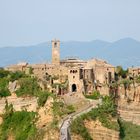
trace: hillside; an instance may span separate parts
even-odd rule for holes
[[[77,57],[81,59],[99,58],[107,60],[110,63],[116,66],[117,65],[122,65],[124,68],[134,66],[140,66],[140,54],[139,56],[140,48],[140,42],[135,40],[131,38],[125,38],[111,43],[99,40],[95,40],[90,42],[81,42],[75,41],[61,42],[61,59],[65,58],[66,57]],[[46,42],[32,46],[28,46],[10,47],[6,47],[0,48],[0,67],[7,66],[5,65],[13,64],[17,63],[21,61],[26,61],[30,63],[34,63],[47,62],[51,60],[51,43],[49,42]]]

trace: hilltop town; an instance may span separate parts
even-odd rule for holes
[[[1,125],[0,129],[1,139],[16,140],[22,137],[18,136],[16,131],[13,131],[14,128],[7,123],[6,125],[6,114],[8,117],[9,112],[14,116],[16,112],[32,113],[36,113],[39,115],[32,115],[35,122],[33,123],[34,127],[34,133],[25,135],[27,140],[33,139],[40,140],[55,140],[59,139],[64,140],[90,140],[94,139],[99,140],[116,140],[123,139],[121,140],[129,139],[136,140],[140,139],[139,131],[140,127],[140,68],[132,67],[125,70],[120,66],[115,67],[104,60],[98,59],[82,60],[74,58],[69,58],[62,60],[60,58],[60,50],[61,48],[60,41],[55,39],[56,40],[52,40],[52,63],[34,64],[29,64],[26,62],[8,66],[0,70],[0,94],[1,98],[0,101]],[[3,135],[4,129],[7,125],[9,129]],[[129,126],[131,130],[127,130]],[[135,136],[132,134],[135,133]]]

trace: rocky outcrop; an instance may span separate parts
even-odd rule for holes
[[[118,102],[118,111],[120,115],[120,117],[126,121],[130,121],[134,123],[135,124],[140,125],[140,85],[136,84],[134,85],[132,84],[128,87],[130,88],[125,89],[124,86],[120,86],[119,88],[118,95],[119,95]]]
[[[17,80],[16,80],[12,82],[10,80],[8,87],[8,88],[10,92],[11,93],[15,92],[18,88],[19,90],[20,85],[19,87]]]
[[[53,111],[52,109],[54,100],[50,95],[47,100],[47,101],[44,106],[39,108],[38,111],[39,118],[36,124],[38,129],[43,129],[44,133],[44,137],[43,140],[59,140],[59,130],[57,129],[53,129],[52,126],[54,119]]]
[[[53,98],[52,97],[48,97],[48,99],[44,106],[39,109],[38,111],[39,119],[37,123],[37,125],[40,129],[41,128],[50,124],[53,120],[53,115],[52,108]]]
[[[25,97],[27,98],[20,97],[16,97],[16,95],[12,95],[14,96],[10,96],[5,98],[1,98],[0,101],[0,114],[3,114],[5,110],[6,100],[8,104],[12,104],[15,111],[22,111],[20,110],[26,109],[28,111],[32,111],[36,112],[38,106],[37,102],[37,98],[35,97]]]
[[[129,102],[126,100],[119,100],[118,103],[118,113],[119,113],[121,118],[126,121],[130,121],[135,124],[140,125],[140,103],[138,102],[133,102],[135,101]]]
[[[119,140],[119,132],[114,130],[109,129],[102,126],[102,124],[98,121],[90,121],[92,120],[88,121],[86,119],[85,124],[85,125],[89,132],[91,136],[94,140]]]

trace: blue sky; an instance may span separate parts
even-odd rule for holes
[[[120,38],[131,37],[135,39],[140,40],[140,0],[0,0],[0,47],[7,46],[29,45],[51,40],[53,38],[57,38],[64,41],[74,40],[81,41],[89,41],[93,40],[98,39],[109,41],[114,41],[120,39]]]

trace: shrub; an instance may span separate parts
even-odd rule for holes
[[[63,102],[59,101],[54,101],[53,106],[53,112],[55,116],[59,116],[62,117],[63,115],[70,114],[74,112],[75,112],[75,110],[74,106],[70,105],[65,105]]]
[[[96,91],[95,91],[90,95],[85,95],[86,98],[97,100],[98,99],[101,97],[100,92]]]
[[[46,92],[40,92],[38,95],[38,105],[40,106],[44,106],[44,105],[46,102],[48,98],[48,96],[52,93]]]
[[[42,91],[41,90],[39,86],[36,78],[32,78],[28,77],[27,78],[23,78],[19,79],[19,82],[18,80],[20,87],[16,92],[17,96],[27,96],[25,95],[35,96],[39,93],[38,92]]]
[[[0,69],[0,78],[3,78],[8,76],[10,72],[3,69]]]
[[[128,70],[129,69],[125,70],[120,66],[117,66],[116,69],[116,73],[117,75],[123,77],[121,78],[126,78],[128,74]]]
[[[11,72],[10,75],[10,81],[20,80],[18,79],[26,77],[28,76],[23,72],[18,71],[14,72]]]
[[[83,119],[81,117],[77,117],[76,119],[72,121],[71,126],[70,125],[71,132],[75,133],[79,135],[81,135],[84,140],[92,140],[92,138],[89,133],[87,129],[84,124]]]
[[[84,120],[94,120],[94,121],[98,119],[102,124],[105,127],[109,129],[111,129],[119,131],[119,126],[117,122],[113,121],[112,122],[112,118],[116,116],[117,114],[116,106],[112,98],[108,96],[106,96],[102,98],[102,104],[97,106],[99,107],[97,108],[95,108],[90,111],[89,112],[84,114],[77,118],[73,121],[72,122],[71,126],[71,130],[73,133],[80,134],[85,140],[89,140],[91,138],[89,134],[88,133],[87,129],[86,129],[84,124]]]
[[[34,112],[29,112],[23,111],[19,112],[20,111],[16,112],[11,112],[10,114],[6,112],[3,117],[3,122],[0,127],[0,139],[3,140],[7,139],[10,134],[12,134],[14,136],[15,140],[28,140],[35,139],[35,135],[37,131],[37,129],[35,125],[35,119],[36,113]]]
[[[8,88],[9,81],[8,78],[1,78],[0,81],[0,97],[5,97],[10,95],[10,92]]]
[[[130,123],[132,122],[127,122],[122,120],[118,120],[118,121],[120,128],[120,136],[121,140],[139,140],[140,138],[140,126],[135,124]]]

